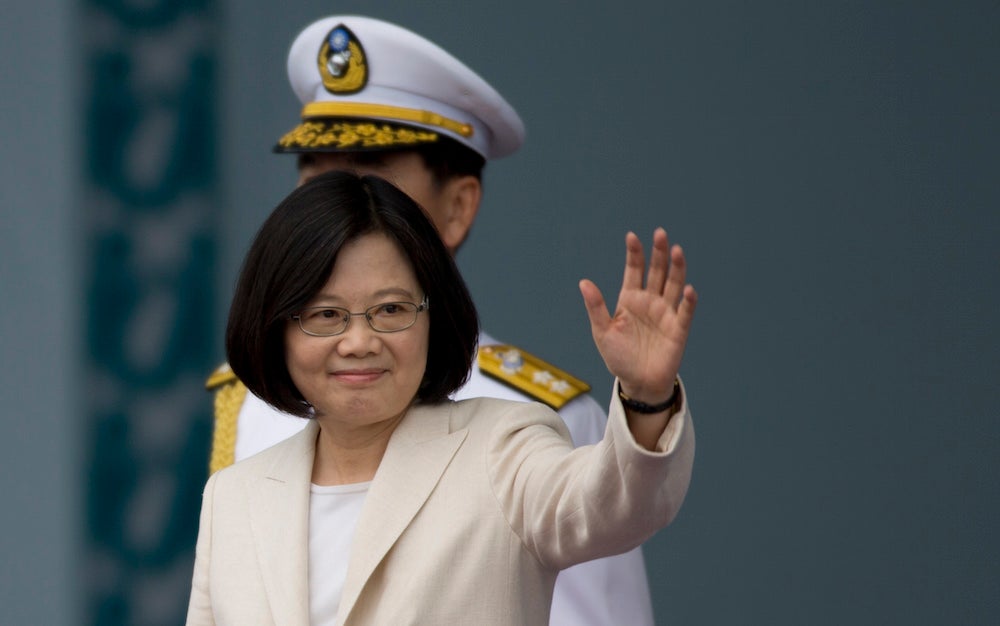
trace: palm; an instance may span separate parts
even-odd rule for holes
[[[610,315],[600,290],[590,280],[581,281],[580,289],[586,304],[595,343],[610,372],[619,378],[622,390],[635,398],[654,403],[668,398],[680,367],[697,299],[694,289],[685,283],[686,265],[683,253],[678,246],[670,249],[665,231],[657,229],[654,234],[653,250],[644,283],[645,258],[638,237],[630,232],[626,239],[627,254],[624,278],[614,314]]]

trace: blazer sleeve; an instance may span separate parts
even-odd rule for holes
[[[519,405],[497,420],[487,448],[487,461],[492,487],[509,525],[527,547],[544,565],[558,570],[596,558],[619,554],[639,545],[674,519],[687,493],[694,459],[694,432],[686,396],[682,388],[682,407],[668,422],[654,452],[640,447],[629,432],[624,409],[618,399],[616,380],[604,438],[595,445],[572,449],[558,416],[543,405]]]
[[[219,475],[217,471],[208,480],[204,491],[196,550],[192,588],[186,622],[186,626],[215,626],[214,617],[209,586],[209,575],[211,559],[212,513],[216,480]]]

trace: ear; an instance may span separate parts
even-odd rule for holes
[[[448,249],[454,254],[468,235],[477,214],[482,194],[482,188],[481,181],[473,175],[455,177],[446,182],[442,191],[446,210],[444,222],[439,227],[440,236]]]

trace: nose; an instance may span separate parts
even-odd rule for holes
[[[382,343],[378,333],[372,329],[363,315],[358,318],[352,317],[346,330],[338,336],[337,351],[342,356],[350,356],[361,357],[379,353]]]

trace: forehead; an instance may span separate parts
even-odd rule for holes
[[[369,233],[346,243],[337,254],[331,273],[318,296],[351,299],[364,299],[389,295],[416,297],[421,287],[410,259],[393,239],[382,233]]]

